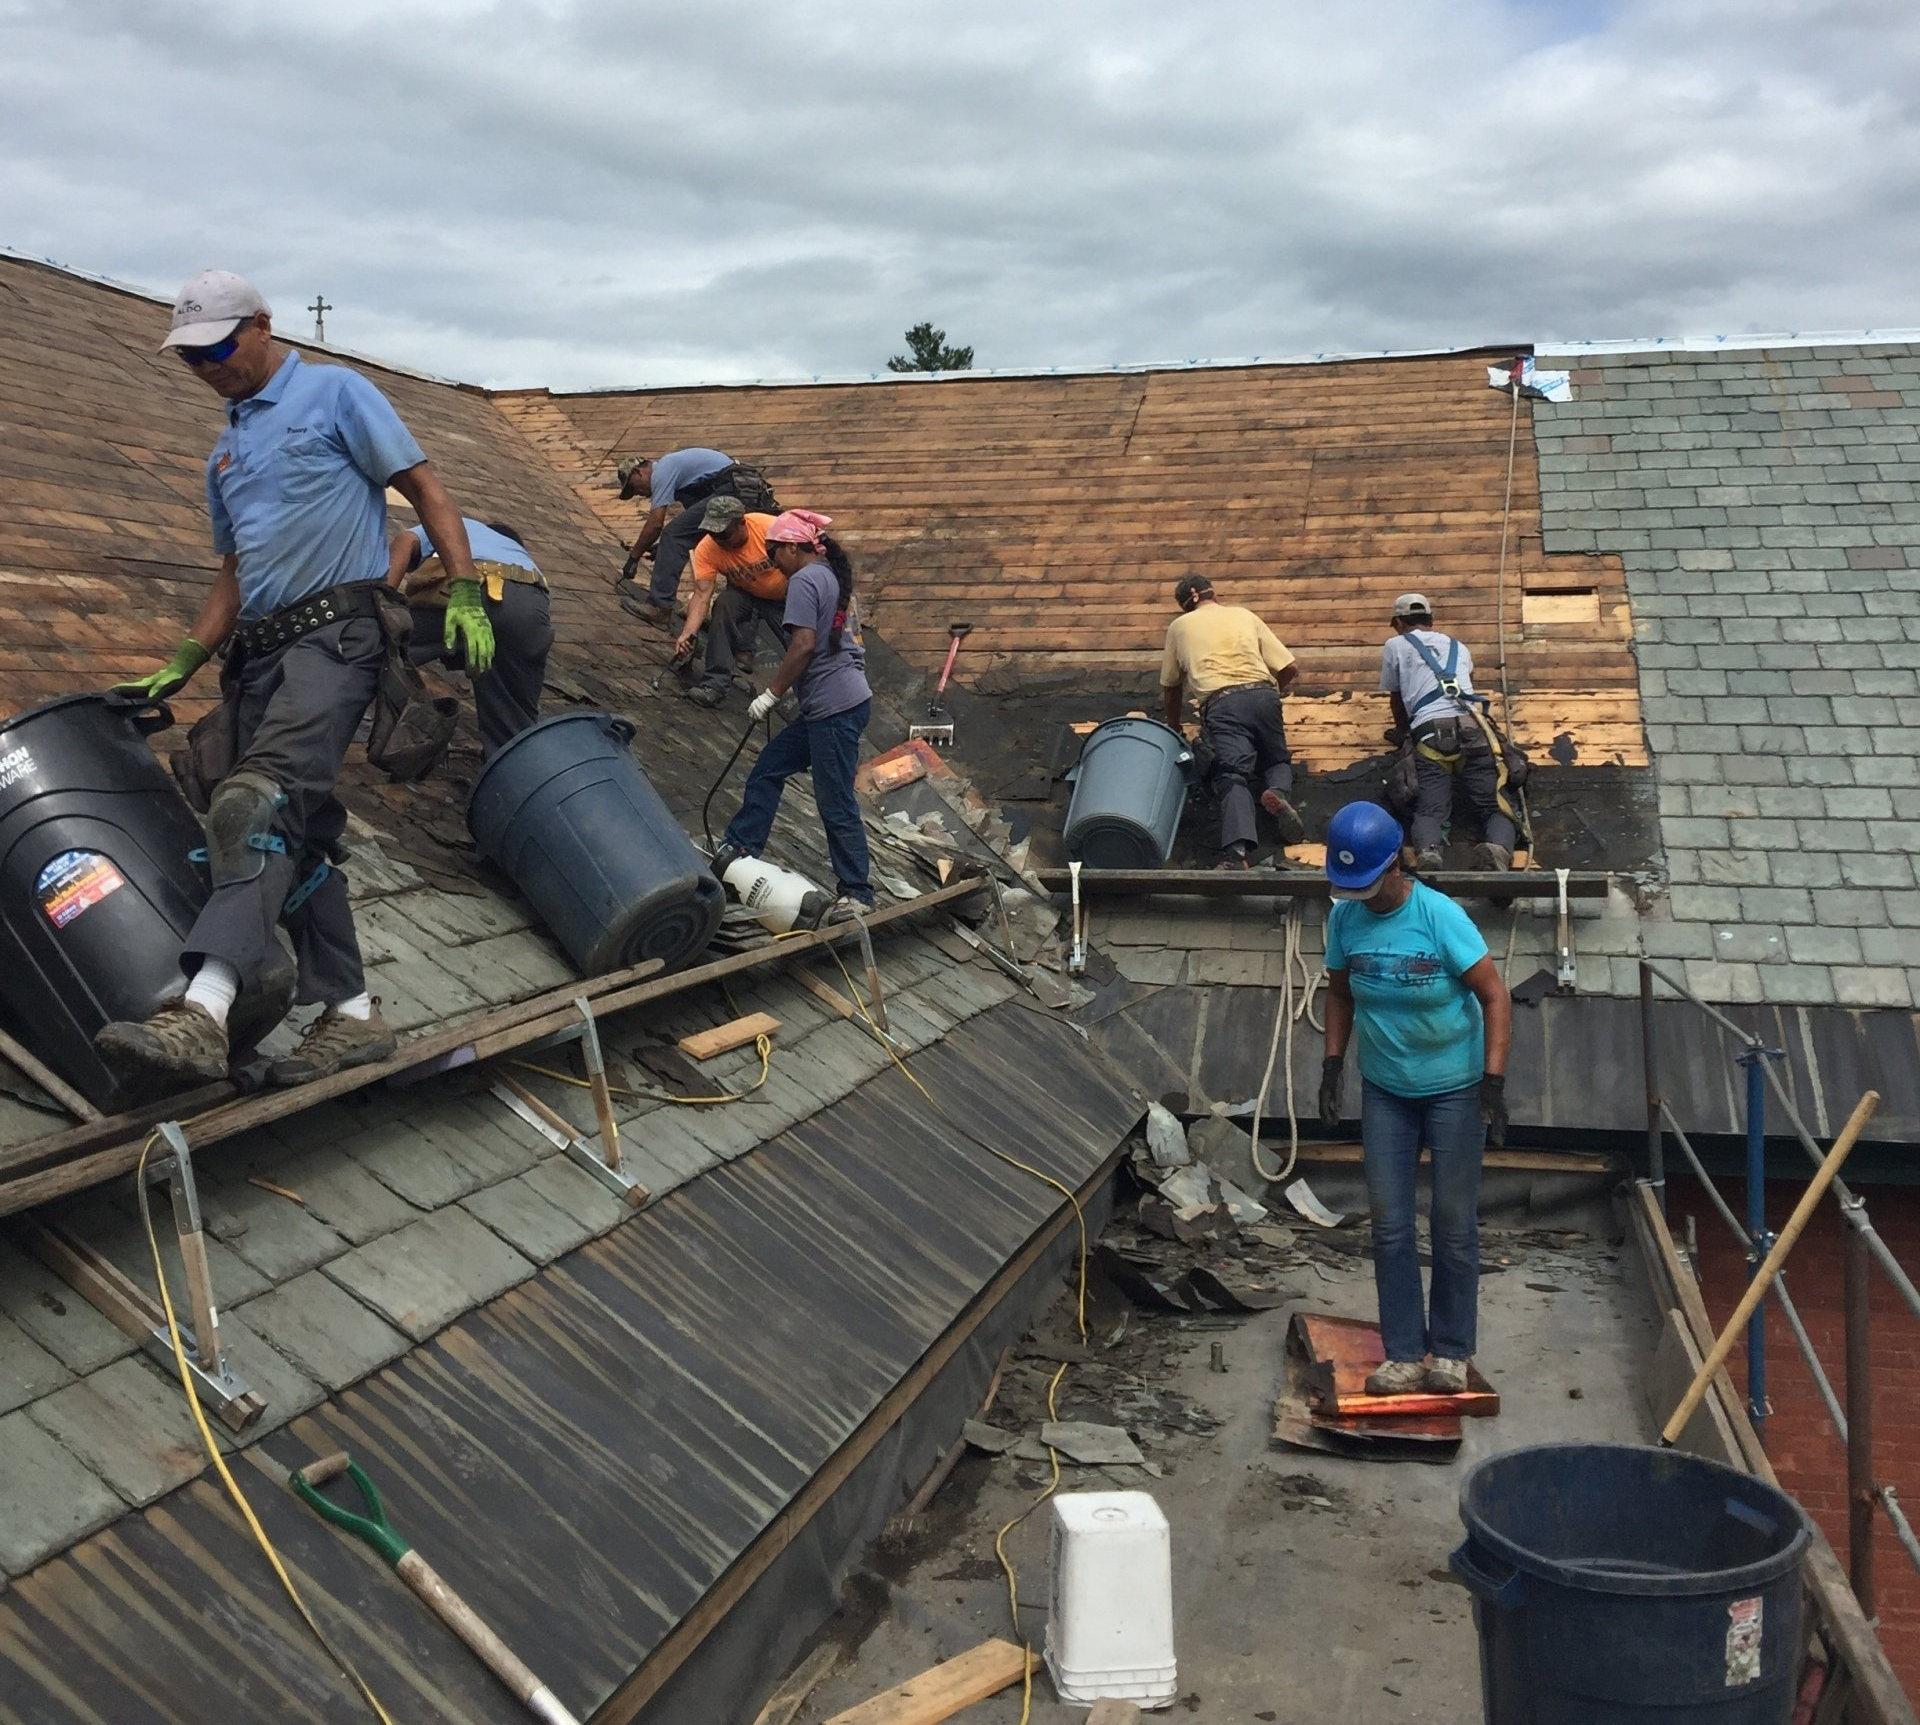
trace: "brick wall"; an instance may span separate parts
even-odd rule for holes
[[[1658,773],[1669,892],[1646,929],[1649,954],[1684,961],[1690,986],[1718,1000],[1909,1006],[1920,997],[1920,722],[1920,350],[1906,346],[1857,346],[1708,354],[1654,353],[1581,358],[1572,403],[1535,409],[1546,549],[1620,554],[1634,613],[1644,715]]]
[[[1767,1322],[1767,1391],[1773,1412],[1765,1427],[1766,1447],[1782,1483],[1821,1524],[1844,1564],[1849,1559],[1844,1448],[1784,1318],[1770,1301]],[[1876,1478],[1895,1487],[1910,1515],[1920,1510],[1920,1324],[1876,1268],[1871,1293]],[[1837,1395],[1846,1398],[1842,1274],[1845,1226],[1832,1203],[1824,1204],[1787,1263],[1787,1285]],[[1920,1693],[1920,1574],[1915,1571],[1883,1516],[1877,1524],[1875,1545],[1880,1632],[1888,1653],[1908,1691]],[[1689,1214],[1695,1217],[1704,1295],[1716,1326],[1731,1313],[1747,1277],[1742,1249],[1692,1181],[1670,1182],[1668,1214],[1678,1236]],[[1920,1188],[1878,1188],[1864,1193],[1873,1222],[1903,1264],[1920,1267]],[[1768,1191],[1769,1225],[1780,1228],[1798,1196],[1797,1186],[1775,1181]],[[1741,1182],[1721,1181],[1722,1193],[1738,1212],[1745,1213]],[[1736,1384],[1745,1389],[1745,1345],[1729,1364]]]

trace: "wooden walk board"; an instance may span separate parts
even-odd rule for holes
[[[993,1639],[831,1718],[826,1725],[935,1725],[1019,1682],[1028,1670],[1039,1663],[1036,1656],[1007,1641]]]
[[[680,1038],[678,1048],[691,1059],[704,1061],[753,1043],[761,1036],[771,1037],[780,1029],[780,1020],[765,1012],[755,1012],[708,1030]]]

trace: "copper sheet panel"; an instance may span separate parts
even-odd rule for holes
[[[1313,1313],[1297,1313],[1292,1321],[1310,1365],[1307,1380],[1308,1399],[1318,1414],[1363,1420],[1412,1415],[1495,1416],[1499,1410],[1499,1396],[1474,1366],[1469,1366],[1469,1388],[1461,1395],[1412,1394],[1388,1396],[1369,1395],[1364,1388],[1365,1378],[1385,1360],[1377,1324],[1368,1321]]]

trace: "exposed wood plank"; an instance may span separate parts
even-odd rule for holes
[[[1019,1681],[1037,1662],[1037,1656],[1010,1642],[993,1639],[833,1717],[826,1725],[935,1725]]]
[[[780,1020],[765,1012],[754,1012],[709,1030],[682,1037],[677,1044],[680,1050],[694,1060],[704,1061],[754,1042],[761,1036],[772,1037],[780,1028]]]

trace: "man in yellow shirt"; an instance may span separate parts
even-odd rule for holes
[[[787,579],[769,558],[765,534],[775,516],[747,510],[737,497],[715,496],[704,505],[699,536],[688,560],[694,584],[683,626],[675,643],[675,660],[690,658],[703,622],[709,629],[704,674],[688,696],[698,704],[716,709],[724,700],[737,667],[751,674],[760,624],[767,623],[777,641],[785,642],[784,613]]]
[[[1292,768],[1284,731],[1281,694],[1298,676],[1293,655],[1250,609],[1218,604],[1210,580],[1191,574],[1176,584],[1175,599],[1182,613],[1167,629],[1160,681],[1166,722],[1180,728],[1186,695],[1192,695],[1212,758],[1211,777],[1221,807],[1221,869],[1246,869],[1256,842],[1254,780],[1260,781],[1259,805],[1277,820],[1282,845],[1302,840],[1305,828],[1291,800]]]

